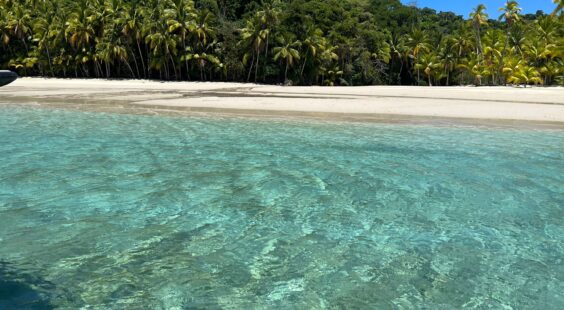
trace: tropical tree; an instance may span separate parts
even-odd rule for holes
[[[558,79],[562,79],[564,76],[564,61],[561,59],[551,59],[546,62],[540,69],[541,76],[543,80],[543,84],[551,84],[554,78]],[[559,82],[564,82],[563,80]]]
[[[506,43],[503,49],[503,55],[507,54],[507,47],[509,42],[515,42],[518,37],[512,36],[512,29],[514,29],[514,25],[521,20],[520,15],[521,9],[516,1],[512,0],[508,0],[505,5],[505,6],[499,9],[502,13],[498,18],[500,21],[504,19],[506,26],[506,35],[509,40],[505,40]],[[501,57],[501,61],[503,64],[503,57]],[[514,47],[517,44],[513,44]]]
[[[172,8],[167,10],[167,18],[168,32],[177,36],[178,40],[178,45],[182,47],[184,51],[188,51],[188,37],[193,34],[199,39],[202,38],[205,44],[207,41],[207,26],[208,16],[206,13],[197,24],[196,19],[195,9],[192,1],[180,0],[172,0],[171,4]],[[185,61],[186,78],[190,79],[189,65],[188,60]]]
[[[164,74],[164,79],[170,79],[169,59],[171,64],[173,67],[173,73],[176,73],[175,62],[173,57],[177,52],[177,48],[178,40],[168,30],[167,22],[159,21],[152,25],[152,31],[146,36],[145,41],[149,46],[151,53],[151,57],[149,65],[153,68]]]
[[[483,65],[482,61],[478,57],[477,55],[470,56],[464,61],[458,65],[458,67],[467,71],[470,75],[474,77],[474,83],[477,87],[482,85],[482,80],[490,75],[490,73],[487,67]]]
[[[522,65],[516,70],[508,77],[508,82],[517,85],[521,84],[525,87],[530,84],[542,84],[542,80],[539,72],[536,68],[526,65]]]
[[[317,61],[320,54],[324,49],[326,45],[326,40],[323,36],[323,32],[318,28],[310,28],[306,37],[302,42],[301,46],[303,47],[303,61],[302,66],[299,75],[303,77],[306,66],[309,62],[310,66],[315,66]]]
[[[266,42],[264,51],[264,55],[265,65],[268,60],[268,55],[270,48],[270,39],[272,35],[275,31],[280,21],[281,11],[278,7],[281,5],[280,0],[274,0],[270,1],[262,1],[262,11],[257,12],[257,16],[260,20],[261,24],[265,31],[264,32]],[[263,75],[263,80],[265,78]]]
[[[212,20],[215,18],[211,12],[207,11],[201,11],[197,15],[197,20],[193,32],[197,40],[197,44],[201,47],[205,47],[214,36],[215,34],[215,29],[210,25]]]
[[[12,36],[20,40],[24,46],[26,52],[29,52],[28,41],[29,35],[32,29],[32,18],[30,14],[30,11],[26,9],[24,4],[19,4],[16,2],[13,6],[7,17],[7,24],[4,26],[11,35]]]
[[[212,65],[214,69],[222,69],[224,66],[218,57],[212,54],[209,54],[205,52],[197,53],[192,52],[192,48],[188,48],[186,52],[181,58],[181,60],[194,63],[198,68],[200,72],[200,80],[206,80],[205,71],[207,65],[210,64]]]
[[[560,12],[562,12],[564,8],[564,0],[553,0],[553,1],[557,6],[553,12],[552,15],[554,16]]]
[[[401,76],[405,65],[408,59],[410,53],[404,38],[396,35],[391,35],[388,40],[388,45],[390,49],[390,75],[394,74],[393,73],[395,63],[399,63],[399,69],[395,69],[397,70],[396,82],[400,85],[402,80]]]
[[[142,78],[189,80],[279,81],[283,78],[304,85],[430,84],[434,85],[491,84],[534,84],[559,85],[564,84],[564,20],[562,0],[555,1],[556,9],[552,14],[522,15],[517,1],[506,1],[497,21],[489,22],[485,5],[478,5],[467,19],[452,13],[403,6],[398,0],[264,0],[260,1],[127,0],[0,0],[0,67],[15,70],[23,76]]]
[[[441,41],[440,46],[438,53],[438,59],[439,67],[443,69],[442,76],[446,77],[446,85],[449,86],[450,82],[451,72],[455,70],[458,62],[458,50],[457,41],[451,36],[447,36]]]
[[[44,50],[46,56],[50,74],[53,78],[55,75],[51,50],[56,46],[52,43],[62,39],[61,35],[63,34],[63,26],[59,12],[60,8],[57,2],[44,2],[41,8],[43,13],[35,19],[32,27],[34,34],[34,41],[37,42],[38,55],[42,55]]]
[[[339,58],[338,54],[336,52],[339,47],[337,46],[325,46],[320,55],[320,65],[317,73],[321,76],[321,84],[323,85],[334,86],[337,81],[344,73],[340,68],[338,64]]]
[[[0,8],[0,47],[4,47],[8,45],[10,43],[11,35],[11,34],[8,28],[8,11],[6,10],[1,10]]]
[[[66,24],[66,29],[65,34],[70,45],[78,49],[84,48],[88,48],[90,43],[95,40],[95,30],[91,22],[92,18],[89,6],[87,0],[79,0],[75,5],[76,9],[71,12],[69,20]]]
[[[508,29],[516,22],[520,21],[521,20],[520,15],[521,9],[517,1],[512,0],[506,2],[505,6],[499,9],[502,13],[499,17],[498,19],[500,20],[504,20],[506,22]]]
[[[483,63],[492,77],[492,83],[497,85],[498,79],[501,75],[503,64],[503,54],[507,40],[505,39],[502,31],[498,29],[489,29],[486,33],[483,40],[484,47],[483,54]],[[502,83],[505,81],[501,81]]]
[[[273,60],[276,61],[281,60],[285,62],[284,78],[285,84],[288,80],[288,69],[293,66],[296,61],[300,60],[300,54],[299,49],[301,46],[301,42],[296,40],[292,39],[290,35],[286,35],[284,36],[280,36],[278,39],[279,46],[275,47],[273,50],[274,55]]]
[[[428,35],[425,31],[418,29],[413,29],[409,35],[406,44],[410,49],[410,56],[414,61],[415,64],[419,63],[419,57],[421,53],[429,51],[431,47]],[[418,83],[420,79],[420,69],[415,65],[417,76]]]
[[[433,86],[432,83],[432,77],[437,75],[440,71],[441,67],[438,56],[431,53],[425,53],[418,59],[416,65],[415,63],[415,67],[419,72],[419,70],[423,72],[427,77],[429,86]]]
[[[329,86],[335,86],[337,82],[341,77],[344,73],[340,68],[337,63],[333,63],[330,67],[321,67],[322,77],[322,85]]]
[[[266,45],[266,39],[269,37],[270,29],[264,27],[262,16],[259,14],[255,14],[253,18],[249,20],[247,20],[246,27],[241,29],[241,40],[240,44],[248,51],[244,54],[243,63],[247,64],[250,58],[251,59],[251,63],[249,67],[249,71],[247,76],[247,80],[249,82],[254,65],[255,71],[255,83],[257,79],[260,62],[260,55]]]
[[[476,52],[479,57],[482,55],[481,30],[482,26],[489,24],[488,23],[488,14],[484,11],[486,11],[486,6],[480,3],[473,11],[470,15],[471,22],[473,27],[475,31],[476,47]]]
[[[143,40],[143,29],[142,20],[143,22],[142,10],[136,9],[136,7],[132,5],[127,5],[122,11],[121,15],[118,17],[117,24],[122,26],[121,32],[132,47],[129,48],[132,50],[136,49],[137,56],[132,57],[135,63],[138,78],[144,77],[146,78],[148,73],[147,71],[145,57],[141,47]],[[143,75],[139,72],[139,66],[137,60],[138,55],[141,65],[141,71]]]
[[[468,31],[466,27],[462,27],[455,34],[451,36],[453,46],[456,50],[457,56],[457,60],[459,60],[463,57],[472,52],[474,45],[472,35],[470,31]]]

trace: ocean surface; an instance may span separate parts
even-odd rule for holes
[[[182,117],[103,113],[24,107],[0,107],[0,309],[126,309],[478,309],[564,309],[564,130],[558,129],[511,128],[458,125],[368,123],[196,116]]]

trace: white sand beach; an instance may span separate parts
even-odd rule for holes
[[[10,85],[0,88],[0,103],[33,103],[37,104],[98,103],[169,109],[184,109],[229,112],[255,111],[266,114],[281,115],[288,113],[295,115],[347,115],[368,116],[373,115],[433,117],[500,120],[553,122],[564,123],[564,87],[532,87],[527,88],[507,87],[421,87],[399,86],[331,87],[290,87],[236,83],[164,82],[133,80],[100,80],[21,78]]]

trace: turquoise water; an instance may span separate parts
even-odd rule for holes
[[[399,309],[564,309],[564,131],[556,129],[522,129],[398,124],[246,119],[242,118],[148,116],[0,106],[0,307],[121,309],[125,308],[290,309],[342,308]]]

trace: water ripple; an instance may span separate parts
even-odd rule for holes
[[[549,130],[336,122],[152,116],[96,113],[3,106],[0,110],[0,252],[0,274],[10,274],[10,280],[0,280],[0,305],[30,300],[46,307],[75,308],[239,308],[421,308],[444,309],[463,308],[564,309],[564,133],[560,130]],[[22,288],[16,294],[10,287]]]

